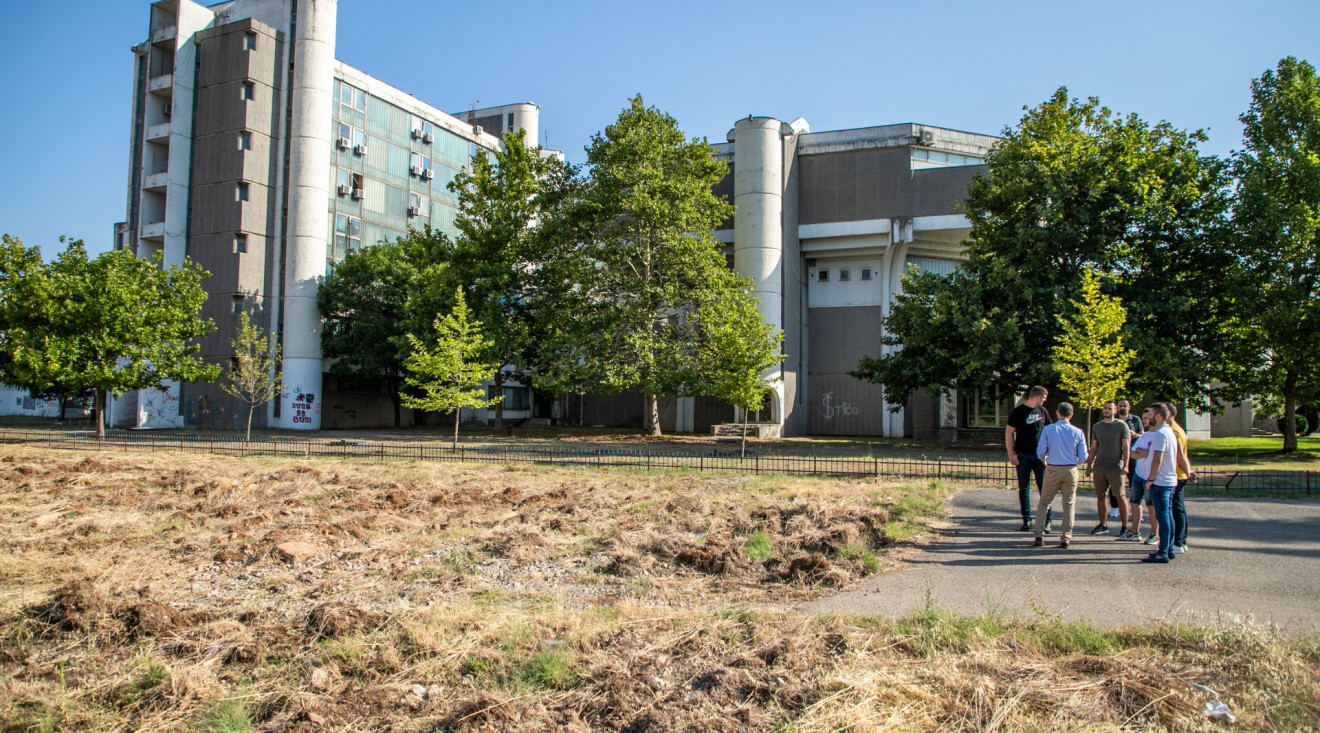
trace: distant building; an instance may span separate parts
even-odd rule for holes
[[[378,391],[350,392],[338,389],[321,356],[315,296],[319,280],[352,249],[395,238],[424,223],[453,234],[457,202],[445,186],[476,150],[497,150],[501,132],[522,128],[533,145],[539,133],[539,107],[528,102],[450,115],[335,59],[336,0],[235,0],[206,7],[187,0],[167,0],[150,5],[149,39],[136,46],[126,221],[115,226],[115,245],[145,258],[161,252],[167,265],[181,263],[186,255],[210,272],[203,315],[218,324],[217,332],[201,341],[201,356],[213,363],[227,363],[239,313],[244,311],[282,344],[284,394],[257,417],[256,424],[295,429],[390,425],[393,413],[388,396]],[[165,391],[145,390],[113,400],[111,424],[123,427],[232,427],[246,415],[216,384],[173,384]]]

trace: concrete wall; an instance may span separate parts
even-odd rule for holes
[[[1253,436],[1252,427],[1254,416],[1254,403],[1249,399],[1238,405],[1225,407],[1223,414],[1211,416],[1211,433],[1213,437],[1249,437]]]
[[[879,386],[850,377],[845,372],[855,369],[861,356],[880,353],[880,307],[855,307],[851,308],[810,308],[807,314],[810,325],[807,348],[811,356],[806,399],[806,429],[809,434],[832,435],[882,435],[885,412],[882,401],[883,393]]]
[[[987,166],[967,166],[935,169],[911,170],[911,148],[899,147],[809,155],[801,158],[802,194],[800,215],[802,224],[869,220],[899,217],[914,217],[956,213],[956,207],[965,197],[968,183],[976,174],[989,175]]]

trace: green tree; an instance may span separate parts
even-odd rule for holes
[[[1320,399],[1320,265],[1320,109],[1320,82],[1312,65],[1289,56],[1252,83],[1252,103],[1241,119],[1244,126],[1244,147],[1234,155],[1233,168],[1240,182],[1233,215],[1244,271],[1236,304],[1242,314],[1236,324],[1248,365],[1230,379],[1246,393],[1283,398],[1283,452],[1297,451],[1296,413],[1298,405]]]
[[[760,409],[766,393],[779,378],[768,379],[767,374],[786,358],[781,349],[783,333],[765,321],[757,310],[758,301],[745,290],[727,290],[719,293],[699,310],[696,317],[700,330],[700,344],[698,360],[705,383],[702,393],[722,399],[743,410],[741,454],[745,456],[747,422],[750,412]]]
[[[281,361],[281,347],[277,344],[272,347],[266,334],[259,326],[251,323],[247,313],[243,312],[240,317],[240,328],[237,337],[231,340],[230,344],[235,353],[222,386],[226,392],[248,405],[248,414],[245,441],[250,441],[251,423],[255,406],[264,404],[279,394],[281,379],[277,367]]]
[[[435,320],[435,342],[429,347],[412,333],[406,336],[412,350],[405,362],[407,372],[406,383],[419,391],[420,395],[402,394],[402,401],[407,407],[438,412],[454,410],[453,446],[456,451],[461,408],[483,408],[497,403],[503,396],[487,399],[482,385],[493,376],[496,364],[481,360],[481,355],[489,352],[492,343],[482,335],[481,322],[472,319],[461,290],[455,292],[455,305],[450,313]]]
[[[401,426],[401,395],[406,373],[403,362],[408,352],[407,334],[421,319],[410,318],[409,299],[418,297],[419,264],[413,255],[424,250],[396,242],[377,244],[349,253],[317,291],[317,305],[324,318],[321,335],[322,354],[330,363],[329,369],[344,384],[362,386],[384,384],[394,407],[394,427]],[[422,238],[426,231],[411,235]]]
[[[1083,272],[1081,301],[1074,301],[1074,311],[1071,317],[1060,317],[1063,334],[1053,348],[1053,366],[1059,377],[1059,386],[1066,390],[1087,412],[1086,429],[1088,441],[1090,436],[1091,410],[1117,398],[1125,389],[1130,373],[1130,366],[1135,353],[1123,345],[1122,329],[1127,318],[1120,299],[1106,297],[1100,293],[1100,276],[1090,267]]]
[[[504,133],[502,150],[473,157],[468,168],[460,172],[448,186],[459,197],[459,212],[451,276],[461,283],[491,345],[487,359],[497,365],[494,380],[497,394],[501,394],[507,375],[526,383],[540,360],[541,334],[574,315],[562,297],[571,282],[562,269],[574,243],[540,224],[558,218],[577,187],[573,168],[539,148],[525,147],[521,130]],[[496,428],[503,428],[503,402],[496,403]]]
[[[1111,293],[1124,301],[1129,316],[1123,339],[1143,357],[1133,366],[1130,388],[1202,406],[1211,397],[1210,378],[1231,344],[1223,324],[1231,307],[1221,297],[1233,265],[1221,239],[1228,194],[1225,164],[1197,152],[1204,133],[1179,131],[1164,121],[1152,126],[1134,115],[1117,116],[1094,100],[1076,101],[1062,87],[1046,102],[1028,111],[987,157],[989,176],[973,178],[964,207],[973,226],[966,247],[967,261],[951,277],[910,272],[885,324],[884,344],[903,349],[861,361],[853,376],[882,384],[898,405],[914,389],[933,394],[952,389],[988,388],[995,384],[1012,391],[1059,382],[1049,351],[1062,334],[1061,316],[1069,316],[1086,267],[1115,275]]]
[[[686,317],[722,293],[741,287],[710,234],[733,212],[730,204],[712,194],[712,188],[726,175],[727,165],[713,157],[710,145],[703,139],[686,140],[672,117],[645,104],[639,94],[587,149],[590,175],[578,214],[586,238],[579,252],[590,265],[578,282],[575,337],[558,342],[573,356],[560,358],[561,363],[579,361],[578,376],[611,391],[638,389],[646,398],[645,425],[650,435],[660,435],[659,398],[693,394],[697,348],[693,322]]]
[[[94,390],[98,437],[104,437],[105,393],[166,388],[165,381],[214,381],[220,369],[199,359],[196,340],[214,331],[214,324],[198,315],[206,296],[200,284],[209,274],[186,259],[182,266],[162,268],[160,257],[142,260],[125,251],[108,252],[90,260],[81,241],[75,240],[52,262],[40,269],[21,323],[6,332],[7,367],[15,382],[37,392],[56,388],[73,392]]]

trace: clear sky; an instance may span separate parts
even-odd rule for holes
[[[910,121],[982,133],[998,133],[1063,84],[1076,96],[1096,96],[1113,110],[1209,131],[1204,152],[1224,156],[1240,144],[1238,116],[1249,104],[1250,81],[1288,54],[1320,64],[1320,0],[1041,2],[655,2],[585,1],[423,2],[416,0],[340,0],[337,58],[449,112],[528,100],[538,104],[548,144],[580,163],[589,137],[614,119],[629,97],[637,93],[674,116],[688,135],[721,141],[736,120],[750,114],[807,119],[815,132]],[[0,231],[42,246],[47,258],[59,250],[59,235],[84,239],[93,253],[110,248],[114,222],[124,220],[131,105],[132,47],[147,36],[149,4],[146,0],[39,2],[8,0],[0,64],[7,71],[0,120],[5,175],[0,178]]]

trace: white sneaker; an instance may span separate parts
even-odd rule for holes
[[[1119,514],[1117,508],[1111,508],[1108,514],[1108,518],[1118,518]]]
[[[1173,554],[1182,554],[1187,552],[1187,545],[1177,545],[1173,547]]]
[[[1152,546],[1158,544],[1159,539],[1157,534],[1150,534],[1144,542],[1145,545]]]

